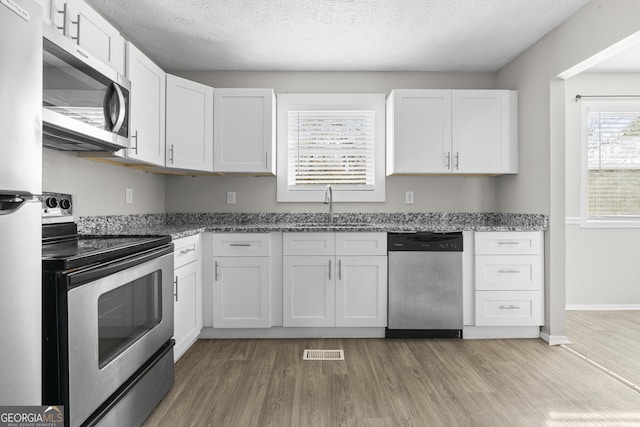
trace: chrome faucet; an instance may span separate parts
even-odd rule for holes
[[[329,204],[328,222],[332,224],[334,219],[333,210],[333,193],[332,188],[330,184],[329,184],[325,186],[324,195],[324,204]]]

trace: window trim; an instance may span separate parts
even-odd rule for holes
[[[374,162],[375,174],[373,190],[352,190],[333,187],[333,198],[335,202],[385,202],[385,94],[361,93],[322,94],[318,93],[287,93],[277,95],[277,202],[323,202],[324,188],[290,190],[288,184],[288,114],[290,109],[302,109],[371,110],[375,111],[375,131]]]
[[[640,213],[636,216],[618,216],[588,217],[588,142],[587,117],[589,112],[626,111],[640,111],[640,98],[631,98],[623,100],[612,98],[605,98],[597,101],[582,101],[581,110],[581,193],[580,199],[581,219],[581,228],[640,228]]]

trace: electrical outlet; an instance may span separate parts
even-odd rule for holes
[[[408,204],[413,204],[414,202],[414,192],[412,191],[406,191],[405,194],[405,203]]]
[[[232,191],[228,192],[227,193],[227,204],[235,204],[236,202],[236,192],[230,192]]]
[[[131,188],[126,188],[125,191],[125,203],[128,204],[132,204],[133,202],[133,189]]]

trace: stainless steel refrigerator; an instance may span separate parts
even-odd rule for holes
[[[41,217],[40,204],[35,196],[41,193],[42,177],[41,113],[42,109],[42,10],[33,0],[0,0],[0,405],[41,405],[41,328],[42,309],[41,286]]]

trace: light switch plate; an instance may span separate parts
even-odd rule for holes
[[[128,204],[132,204],[133,202],[133,189],[131,188],[126,188],[125,191],[125,203]]]

